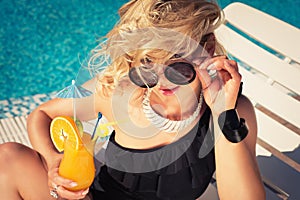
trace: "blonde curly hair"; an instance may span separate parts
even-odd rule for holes
[[[195,50],[195,44],[199,44],[205,35],[213,32],[223,21],[223,15],[222,11],[215,1],[203,0],[131,0],[119,9],[120,20],[110,32],[105,36],[105,40],[96,47],[92,52],[87,64],[87,66],[98,78],[97,91],[107,95],[118,85],[120,80],[128,75],[131,64],[135,60],[148,56],[158,58],[170,58],[176,51],[182,51],[183,47],[189,50],[185,50],[188,54]],[[222,46],[216,42],[216,54],[224,54]]]

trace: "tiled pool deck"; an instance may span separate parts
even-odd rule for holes
[[[39,105],[55,97],[56,92],[53,92],[49,94],[39,94],[30,96],[26,96],[18,98],[11,98],[4,100],[0,100],[0,144],[7,142],[13,142],[11,141],[22,143],[30,147],[31,147],[27,133],[26,122],[27,115]]]
[[[31,96],[26,96],[18,98],[12,98],[5,100],[0,100],[0,119],[8,118],[12,117],[23,116],[27,115],[40,104],[54,98],[56,92],[53,92],[49,94],[39,94]]]

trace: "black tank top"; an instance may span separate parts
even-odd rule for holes
[[[193,200],[199,197],[206,189],[210,181],[215,170],[214,143],[212,124],[210,119],[211,113],[209,108],[207,108],[197,125],[188,133],[177,141],[163,147],[144,150],[131,149],[123,147],[115,141],[115,132],[111,136],[105,154],[106,164],[100,168],[100,172],[96,177],[91,188],[94,199],[102,198],[114,200],[135,200],[142,199],[157,200],[161,199],[170,200]]]

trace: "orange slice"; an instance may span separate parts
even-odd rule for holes
[[[50,136],[53,143],[56,148],[61,153],[64,149],[64,142],[66,139],[70,141],[74,141],[75,146],[76,144],[76,149],[78,149],[78,147],[81,142],[81,141],[78,129],[72,117],[64,116],[58,116],[52,120],[50,127]]]

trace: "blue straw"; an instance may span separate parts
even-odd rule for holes
[[[94,138],[98,124],[100,120],[102,117],[102,113],[100,112],[98,112],[98,118],[94,129],[93,133],[91,137],[91,139],[95,139]]]

